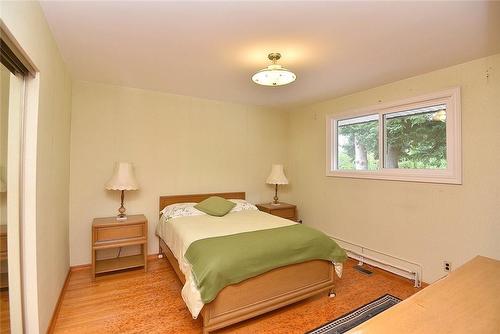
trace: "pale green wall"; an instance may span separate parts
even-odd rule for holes
[[[283,163],[286,158],[287,125],[288,113],[263,108],[123,87],[76,81],[73,85],[73,97],[71,147],[70,236],[71,265],[91,263],[89,247],[91,222],[94,217],[116,215],[119,204],[119,193],[105,190],[103,185],[110,178],[116,161],[128,161],[134,164],[140,189],[126,193],[126,206],[129,213],[144,213],[149,221],[149,253],[158,252],[158,240],[154,233],[158,219],[158,200],[160,195],[233,191],[246,191],[248,199],[253,202],[271,201],[274,188],[264,183],[273,163]],[[287,199],[284,191],[282,199]]]
[[[386,253],[419,263],[423,266],[423,280],[431,282],[444,275],[441,262],[446,259],[452,262],[455,268],[478,254],[500,258],[500,179],[498,169],[500,165],[500,55],[473,61],[298,109],[290,114],[288,168],[289,178],[293,186],[291,195],[297,203],[301,217],[305,223],[318,228],[331,235]],[[452,185],[329,177],[325,177],[326,153],[325,114],[338,113],[360,108],[446,89],[461,86],[462,99],[463,185]]]
[[[24,291],[26,300],[36,299],[35,304],[25,315],[27,325],[24,330],[28,333],[46,332],[69,268],[69,239],[68,235],[69,205],[69,161],[71,94],[71,80],[49,28],[39,3],[34,1],[1,1],[0,6],[1,19],[39,71],[40,84],[39,89],[37,143],[36,156],[36,231],[24,231],[31,235],[36,232],[36,244],[31,243],[26,247],[36,247],[36,279],[29,277],[37,284]]]

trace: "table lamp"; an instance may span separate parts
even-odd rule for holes
[[[283,169],[283,165],[279,164],[273,164],[272,167],[271,172],[266,181],[267,184],[274,184],[275,186],[275,192],[274,201],[270,204],[275,205],[281,205],[278,201],[278,185],[289,184],[288,180],[285,175]]]
[[[134,173],[132,164],[125,162],[116,163],[113,175],[110,180],[106,183],[105,188],[108,190],[117,190],[121,191],[121,205],[118,210],[119,214],[118,214],[116,219],[120,221],[126,220],[127,218],[126,213],[125,215],[126,210],[124,206],[124,190],[138,190],[138,185]]]

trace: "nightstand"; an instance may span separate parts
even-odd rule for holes
[[[256,204],[257,208],[261,211],[266,212],[273,215],[288,219],[295,221],[297,221],[296,212],[296,206],[291,204],[280,202],[280,204],[278,205],[274,205],[270,203]]]
[[[139,267],[144,267],[144,271],[147,272],[147,253],[148,231],[148,221],[144,215],[128,215],[127,220],[121,221],[116,220],[116,217],[94,218],[92,226],[92,273],[94,278],[98,274]],[[96,255],[97,251],[106,249],[123,247],[135,245],[140,245],[142,250],[142,254],[97,260]]]

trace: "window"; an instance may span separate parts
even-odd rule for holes
[[[327,176],[351,177],[426,182],[461,184],[461,149],[460,126],[460,89],[456,88],[450,90],[407,100],[373,107],[340,115],[327,115]]]

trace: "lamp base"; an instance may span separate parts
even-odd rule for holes
[[[273,203],[272,201],[271,205],[278,206],[280,205],[278,196],[277,191],[278,193],[278,184],[275,184],[275,194],[273,199]]]
[[[279,202],[276,203],[274,202],[269,203],[273,206],[279,206],[282,204]]]
[[[116,218],[117,221],[123,221],[127,220],[127,218],[126,213],[125,215],[126,210],[123,204],[124,204],[124,190],[122,190],[121,193],[121,205],[119,209],[118,210],[119,213]]]

